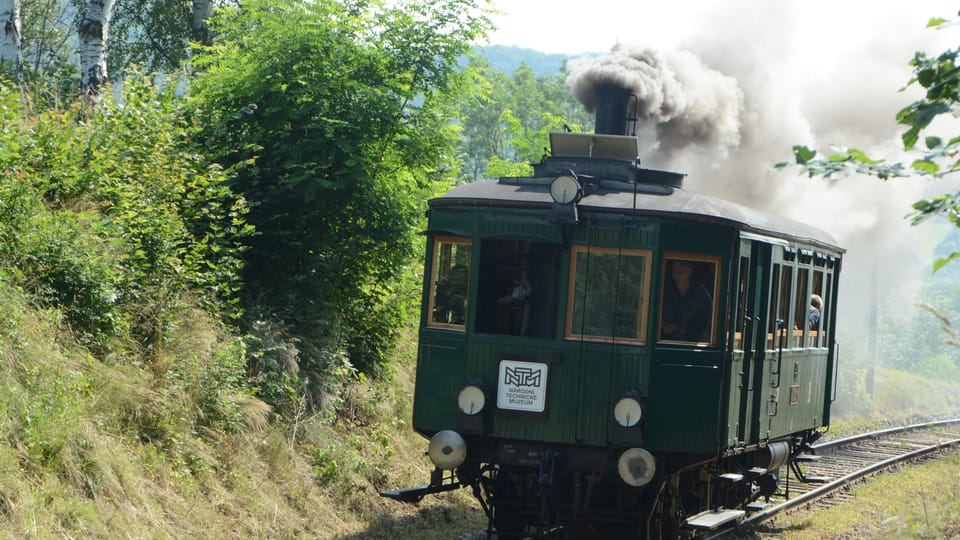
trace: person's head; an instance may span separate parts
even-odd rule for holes
[[[818,295],[816,294],[812,294],[810,298],[810,304],[817,309],[820,310],[822,309],[822,298]]]
[[[693,265],[690,261],[676,260],[672,262],[671,274],[675,283],[687,283],[690,281],[693,271]]]

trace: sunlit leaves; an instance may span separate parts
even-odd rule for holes
[[[426,200],[454,176],[452,105],[466,83],[457,70],[457,60],[490,26],[483,12],[469,0],[440,0],[391,2],[315,0],[252,0],[237,7],[226,7],[212,22],[216,39],[212,47],[200,49],[193,62],[199,70],[191,89],[195,113],[207,145],[237,176],[234,184],[253,203],[249,217],[259,233],[248,240],[247,275],[251,295],[270,303],[301,333],[341,343],[345,338],[356,366],[368,368],[382,361],[383,342],[393,330],[383,307],[414,249],[415,232],[421,227]]]
[[[817,151],[802,145],[794,145],[793,150],[796,164],[801,166],[804,173],[811,177],[820,176],[834,180],[845,177],[853,173],[871,174],[884,179],[895,177],[906,176],[910,173],[899,163],[887,164],[884,160],[871,158],[861,150],[853,148],[835,147],[833,152],[825,159],[816,159]],[[790,163],[782,162],[775,165],[775,168],[782,169],[788,167]]]

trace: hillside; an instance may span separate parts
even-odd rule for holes
[[[476,52],[489,61],[491,67],[504,73],[511,74],[523,63],[529,66],[536,76],[547,75],[554,75],[562,72],[566,62],[574,57],[569,55],[553,53],[545,53],[531,49],[512,46],[491,45],[475,48]]]

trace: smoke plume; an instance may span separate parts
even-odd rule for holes
[[[876,8],[838,14],[848,6],[831,4],[829,19],[805,4],[740,1],[725,3],[702,18],[710,24],[695,30],[672,51],[659,51],[640,46],[616,44],[607,55],[570,62],[568,82],[588,111],[594,108],[593,84],[601,83],[629,88],[640,100],[642,160],[645,167],[686,171],[685,189],[714,195],[810,224],[830,233],[847,251],[842,270],[838,338],[845,343],[847,359],[858,350],[869,350],[877,319],[910,318],[915,312],[915,297],[920,284],[931,275],[934,248],[952,226],[928,224],[913,228],[904,218],[914,201],[938,193],[952,193],[960,188],[958,180],[897,179],[888,181],[857,175],[837,181],[803,177],[795,167],[776,171],[773,164],[792,160],[791,147],[799,143],[824,152],[837,143],[861,149],[871,156],[909,163],[914,157],[902,155],[900,137],[905,128],[895,122],[896,112],[919,97],[916,86],[900,91],[911,77],[909,61],[919,49],[935,54],[955,46],[957,28],[942,32],[924,29],[928,17],[948,14],[942,9],[908,8],[909,14]],[[948,138],[960,131],[956,121],[933,131]],[[855,43],[842,50],[833,45]]]
[[[740,117],[743,96],[734,79],[709,68],[690,51],[658,51],[618,44],[605,56],[572,60],[569,65],[570,74],[567,81],[576,97],[585,107],[588,112],[593,112],[596,104],[595,87],[601,85],[625,88],[638,98],[637,113],[642,127],[652,127],[660,144],[660,151],[670,153],[692,146],[708,147],[722,153],[740,143]]]

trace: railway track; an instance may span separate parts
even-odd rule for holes
[[[810,454],[802,457],[791,469],[782,471],[783,484],[781,492],[761,508],[757,506],[745,519],[734,527],[709,533],[706,538],[719,538],[731,536],[734,532],[754,529],[760,524],[776,515],[815,502],[826,505],[841,503],[850,498],[841,489],[862,478],[897,465],[960,446],[960,419],[951,419],[891,428],[830,441],[814,445]]]

